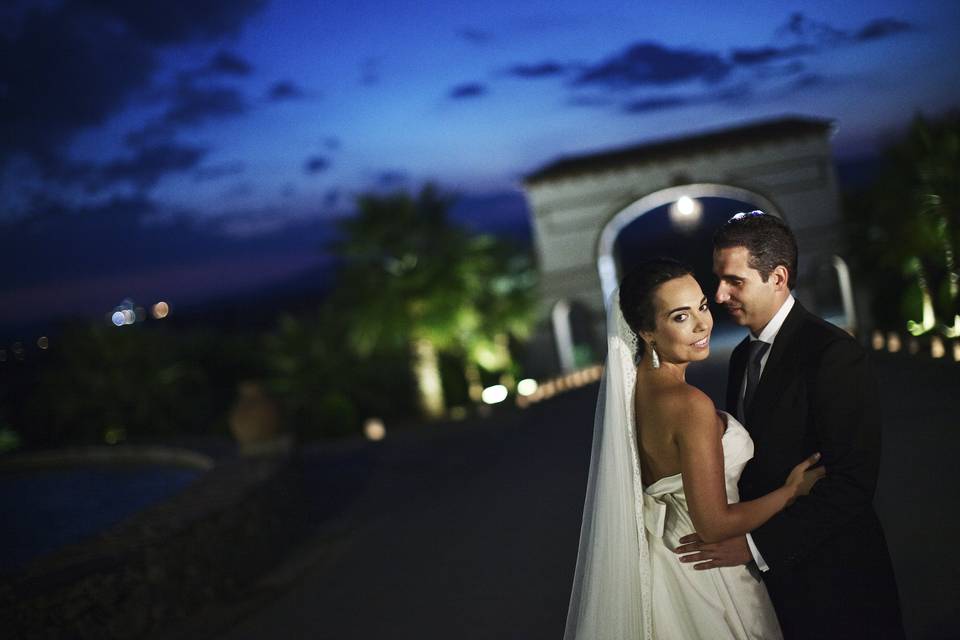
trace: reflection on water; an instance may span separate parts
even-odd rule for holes
[[[0,473],[0,512],[5,523],[0,528],[0,574],[20,568],[36,557],[88,537],[117,523],[126,517],[181,490],[193,481],[202,471],[196,469],[152,466],[148,467],[77,467],[65,469],[42,469]]]

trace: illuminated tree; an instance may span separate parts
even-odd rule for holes
[[[349,339],[357,355],[364,358],[378,348],[404,348],[410,355],[422,412],[429,417],[441,416],[445,409],[439,361],[441,351],[465,357],[468,380],[474,362],[486,367],[509,369],[511,362],[508,346],[509,337],[524,337],[530,324],[532,272],[528,261],[490,236],[475,236],[450,222],[447,214],[451,201],[431,186],[424,187],[416,197],[402,192],[389,195],[365,194],[358,199],[358,213],[341,224],[343,236],[334,249],[344,261],[334,305],[349,317]]]
[[[901,317],[907,319],[910,332],[917,335],[939,328],[949,337],[960,337],[960,267],[957,256],[960,249],[960,114],[954,113],[934,122],[917,115],[906,138],[888,151],[887,165],[879,180],[868,192],[848,201],[846,209],[851,222],[852,246],[859,254],[862,270],[872,276],[881,307],[900,308]],[[889,295],[895,290],[901,298],[896,306]]]

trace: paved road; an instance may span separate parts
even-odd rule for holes
[[[230,640],[254,638],[492,638],[553,639],[561,638],[575,557],[588,462],[596,384],[524,410],[503,411],[477,423],[435,426],[389,437],[385,442],[335,452],[307,452],[308,476],[315,502],[308,510],[319,515],[329,498],[353,494],[348,507],[318,525],[303,546],[244,600],[204,613],[175,636]],[[960,366],[889,356],[877,359],[887,417],[882,475],[877,500],[893,552],[910,638],[947,638],[957,634],[951,616],[960,595],[960,562],[936,550],[960,537],[960,520],[953,505],[960,504],[960,484],[955,481],[956,453],[960,448]],[[719,369],[706,369],[698,376],[715,394],[721,387]]]

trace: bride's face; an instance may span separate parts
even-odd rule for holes
[[[654,293],[655,321],[655,330],[642,336],[648,343],[652,340],[656,345],[656,349],[661,360],[677,363],[704,360],[709,356],[709,341],[713,326],[713,319],[708,306],[708,301],[697,281],[690,274],[664,282]]]

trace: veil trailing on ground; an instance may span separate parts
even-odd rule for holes
[[[636,441],[633,405],[636,370],[637,338],[624,319],[619,307],[619,291],[614,291],[608,306],[607,319],[608,354],[597,403],[590,467],[576,569],[564,636],[564,640],[652,639],[650,563],[643,516],[643,497]]]

